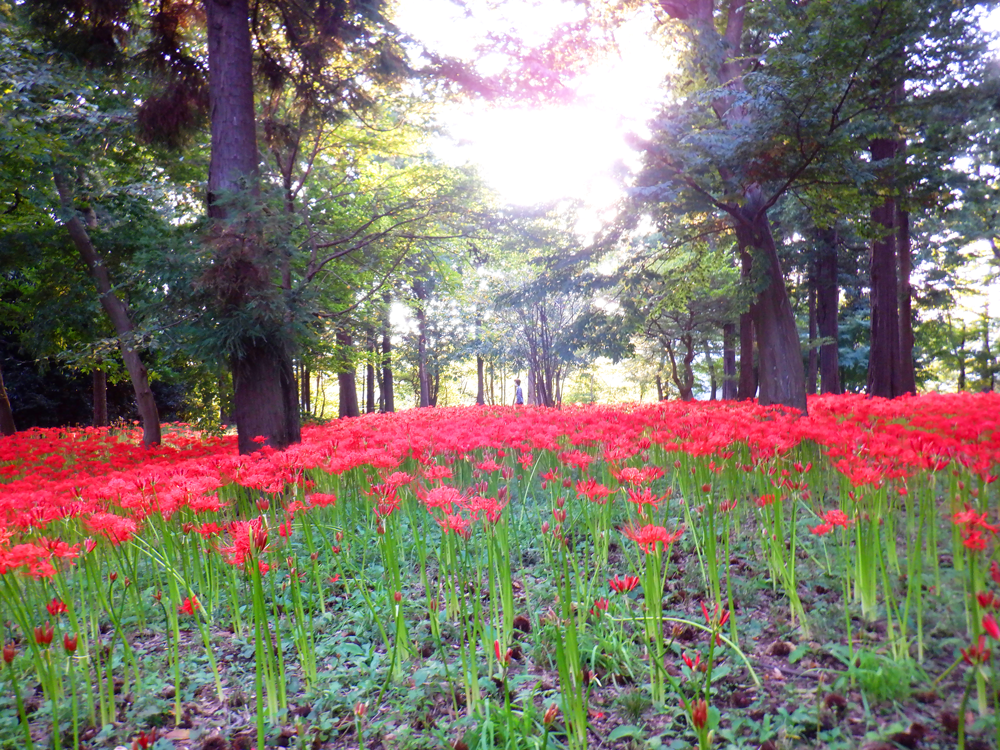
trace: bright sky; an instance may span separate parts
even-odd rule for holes
[[[526,205],[580,197],[597,212],[612,205],[621,193],[615,176],[616,164],[634,159],[634,154],[623,141],[626,132],[643,132],[665,72],[665,53],[646,37],[651,24],[649,18],[632,21],[616,33],[621,55],[595,63],[592,69],[572,85],[577,94],[576,104],[533,108],[491,107],[482,101],[452,107],[441,116],[452,137],[434,144],[438,155],[452,163],[475,163],[484,179],[509,203]],[[488,0],[467,0],[468,13],[448,0],[399,0],[396,21],[403,30],[438,52],[467,59],[477,59],[476,47],[488,31],[513,31],[530,44],[542,43],[555,25],[580,18],[580,6],[550,0],[544,3],[511,0],[499,8],[490,8]],[[479,63],[481,73],[490,74],[497,61],[486,58]]]

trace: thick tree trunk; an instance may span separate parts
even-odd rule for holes
[[[353,343],[350,334],[340,331],[336,335],[336,341],[341,352],[342,363],[338,370],[339,400],[339,418],[360,417],[360,412],[358,400],[356,378],[356,370],[351,359],[350,352]]]
[[[2,366],[0,366],[0,435],[8,436],[16,433],[16,426],[7,392],[5,388],[3,379]]]
[[[839,394],[841,390],[839,371],[839,330],[838,317],[839,309],[838,246],[839,242],[836,230],[832,228],[817,230],[816,237],[817,326],[818,336],[827,341],[821,345],[819,354],[820,392],[824,394]]]
[[[481,356],[477,356],[477,388],[476,405],[485,405],[485,372],[484,374],[485,364],[483,359]]]
[[[807,395],[813,395],[817,394],[818,364],[818,350],[815,342],[818,337],[817,312],[817,296],[815,270],[813,268],[808,283],[808,319],[810,347],[808,353],[807,380]]]
[[[369,329],[367,335],[367,351],[368,355],[366,361],[366,413],[373,413],[376,411],[375,390],[375,367],[374,363],[377,355],[377,349],[374,330]]]
[[[209,65],[209,98],[211,117],[211,146],[207,198],[209,217],[215,220],[217,268],[231,268],[235,278],[227,280],[238,292],[226,305],[242,306],[249,302],[249,295],[281,282],[279,269],[274,268],[263,247],[256,246],[254,238],[233,236],[233,231],[221,225],[231,218],[229,207],[232,198],[241,193],[257,191],[259,155],[257,151],[249,6],[247,0],[205,0]],[[253,439],[261,436],[273,448],[282,449],[301,439],[297,394],[290,348],[284,333],[273,330],[241,342],[240,351],[231,358],[234,383],[234,415],[237,423],[239,451],[245,453],[260,447]]]
[[[897,246],[899,279],[899,309],[900,385],[901,393],[916,394],[915,369],[913,355],[914,341],[912,303],[912,293],[910,279],[912,265],[909,215],[907,211],[897,210]]]
[[[757,372],[754,361],[755,341],[753,322],[756,306],[755,302],[748,311],[740,315],[739,324],[739,378],[737,386],[737,399],[742,400],[750,400],[756,396],[757,388]],[[752,255],[746,250],[741,247],[740,251],[741,267],[741,278],[746,285],[752,283]]]
[[[270,351],[271,344],[261,341],[245,344],[241,355],[233,355],[231,365],[234,384],[234,406],[233,415],[238,428],[238,447],[241,454],[253,453],[264,444],[280,449],[300,440],[300,427],[298,411],[298,397],[291,357],[285,352]],[[260,437],[266,438],[262,443],[254,439]]]
[[[134,347],[134,334],[135,328],[126,305],[114,292],[107,266],[92,243],[87,229],[74,209],[72,187],[66,175],[54,170],[54,180],[60,199],[61,207],[66,217],[66,227],[71,239],[93,280],[102,306],[107,314],[118,337],[120,351],[135,394],[137,407],[143,428],[143,444],[147,446],[158,445],[161,440],[160,422],[154,397],[149,385],[148,373]]]
[[[97,367],[92,372],[93,423],[93,427],[107,427],[109,423],[107,396],[107,381],[106,372],[103,368]]]
[[[754,307],[754,331],[756,336],[759,361],[759,403],[763,405],[782,405],[797,409],[804,414],[807,410],[804,372],[801,348],[792,307],[788,297],[780,262],[766,211],[762,210],[760,189],[756,186],[751,186],[745,191],[746,203],[739,209],[740,219],[735,227],[740,248],[759,255],[761,264],[768,276],[767,285],[758,295]]]
[[[394,387],[391,355],[392,351],[390,317],[391,296],[386,292],[383,296],[384,308],[384,315],[382,323],[382,390],[381,394],[382,400],[382,411],[387,413],[394,412]]]
[[[723,377],[722,400],[735,400],[737,396],[737,370],[736,349],[737,331],[735,323],[728,323],[723,326]]]
[[[882,234],[871,243],[870,266],[871,338],[867,386],[869,395],[890,398],[896,397],[903,392],[900,368],[899,325],[896,245],[896,206],[893,198],[887,196],[882,204],[872,210],[872,223]],[[896,152],[897,140],[881,138],[872,141],[870,148],[872,160],[876,162],[892,159]]]
[[[680,342],[684,349],[684,355],[679,368],[672,342],[666,342],[665,348],[670,363],[671,377],[678,390],[679,398],[684,401],[690,401],[694,400],[693,393],[694,376],[691,365],[694,358],[694,344],[691,336],[683,336]]]

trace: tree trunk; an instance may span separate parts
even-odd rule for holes
[[[306,414],[311,414],[312,409],[311,402],[311,372],[309,366],[303,363],[301,366],[300,393],[301,411]]]
[[[966,337],[966,327],[964,322],[962,322],[961,336],[956,355],[959,370],[958,381],[958,390],[963,392],[966,388],[966,355],[965,351]]]
[[[897,245],[899,280],[898,292],[899,296],[899,353],[900,385],[901,393],[916,394],[915,369],[913,355],[914,341],[912,303],[912,293],[910,281],[912,264],[909,213],[898,209],[897,214]],[[904,148],[906,142],[901,142]]]
[[[9,436],[16,433],[16,426],[7,392],[5,388],[3,379],[2,366],[0,366],[0,435]]]
[[[656,382],[658,401],[664,401],[664,392],[663,381],[660,373],[656,373]]]
[[[66,222],[67,231],[95,284],[101,304],[107,314],[118,337],[120,351],[135,394],[137,407],[143,428],[143,445],[159,445],[161,438],[159,417],[154,397],[149,385],[148,374],[134,345],[134,334],[135,328],[126,305],[114,292],[107,266],[92,243],[88,232],[73,206],[73,192],[68,178],[57,169],[53,174]]]
[[[815,395],[817,391],[818,367],[818,350],[815,342],[818,336],[816,301],[817,297],[815,270],[814,267],[809,274],[808,287],[808,322],[810,347],[808,351],[808,361],[806,383],[808,395]]]
[[[737,383],[736,347],[737,330],[735,323],[728,323],[723,326],[723,377],[722,400],[735,400],[737,396]]]
[[[93,427],[107,427],[109,423],[108,407],[107,400],[107,382],[106,371],[100,367],[96,367],[92,372],[93,416]]]
[[[739,344],[740,348],[739,373],[739,378],[737,386],[737,399],[742,400],[750,400],[756,396],[757,388],[757,375],[754,361],[755,341],[753,322],[756,303],[754,303],[748,311],[740,315],[739,326]],[[746,285],[752,283],[752,257],[748,250],[741,247],[740,251],[741,265],[741,278]]]
[[[706,340],[705,345],[705,351],[706,363],[709,371],[710,381],[710,401],[713,401],[717,400],[717,392],[718,386],[717,381],[715,364],[712,357],[709,343]]]
[[[376,411],[375,393],[375,367],[374,363],[377,355],[377,350],[374,330],[369,329],[367,333],[366,381],[366,413],[373,413]]]
[[[902,394],[900,363],[896,240],[896,206],[893,197],[886,197],[882,204],[872,210],[872,223],[882,234],[872,241],[870,264],[871,340],[868,373],[868,392],[870,396],[892,398]],[[897,140],[880,137],[872,141],[870,148],[872,160],[878,162],[892,159],[896,152]]]
[[[762,197],[758,186],[752,185],[745,190],[746,202],[738,211],[741,220],[736,224],[736,233],[740,248],[757,253],[761,264],[767,275],[767,286],[759,293],[754,306],[754,331],[756,336],[759,360],[759,404],[764,405],[783,405],[807,413],[804,371],[800,344],[793,311],[788,297],[783,275],[768,217],[761,204]]]
[[[816,272],[817,296],[816,303],[818,336],[827,341],[820,346],[819,358],[820,392],[824,394],[841,394],[839,371],[839,330],[838,319],[839,307],[838,246],[839,242],[836,229],[830,228],[817,230],[817,249]]]
[[[339,331],[336,335],[336,341],[342,357],[342,363],[338,370],[339,398],[339,418],[360,416],[357,392],[356,377],[356,370],[353,364],[351,356],[352,339],[349,333]]]
[[[391,296],[386,292],[383,296],[384,310],[382,337],[382,412],[390,413],[395,411],[394,404],[394,389],[391,354],[392,350],[390,319],[390,308]]]
[[[482,357],[477,355],[477,388],[476,405],[485,405],[485,384],[484,361]]]
[[[205,0],[209,65],[209,98],[211,117],[211,151],[207,192],[208,216],[215,221],[217,269],[231,267],[235,278],[227,280],[240,290],[229,304],[239,307],[247,304],[255,293],[273,283],[275,272],[264,248],[250,238],[234,237],[231,229],[222,225],[230,218],[229,201],[236,194],[257,191],[259,153],[257,149],[253,83],[253,56],[249,24],[250,14],[247,0]],[[290,346],[283,332],[272,330],[261,336],[248,337],[231,359],[234,382],[234,416],[237,420],[239,452],[244,453],[257,449],[256,437],[261,436],[274,448],[281,449],[301,440],[297,395]]]
[[[239,453],[246,454],[258,450],[263,444],[253,438],[264,437],[263,443],[280,449],[300,440],[300,426],[298,414],[298,397],[291,357],[285,352],[270,351],[271,342],[257,341],[244,345],[241,355],[233,355],[231,364],[234,384],[233,416],[237,425]]]

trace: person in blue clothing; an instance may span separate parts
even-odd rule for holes
[[[523,405],[524,403],[523,392],[521,387],[521,383],[520,379],[514,379],[515,386],[514,405]]]

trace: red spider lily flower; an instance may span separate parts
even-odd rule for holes
[[[50,615],[54,617],[60,614],[68,612],[67,605],[57,598],[53,598],[51,602],[46,605],[46,608]]]
[[[619,593],[626,593],[631,591],[637,587],[639,583],[639,578],[636,576],[625,576],[624,578],[620,578],[616,575],[613,579],[609,579],[608,583],[612,590]]]
[[[280,537],[287,538],[291,537],[293,532],[294,526],[293,522],[290,521],[283,524],[279,524],[278,529],[278,533]]]
[[[995,603],[995,598],[993,593],[989,591],[982,591],[977,593],[976,597],[980,607],[988,609],[994,607]]]
[[[990,573],[991,577],[996,584],[1000,586],[1000,564],[995,560],[991,562],[990,569]]]
[[[634,485],[641,484],[644,480],[644,476],[640,469],[632,467],[626,467],[619,472],[617,477],[619,482]]]
[[[269,572],[271,568],[270,564],[266,563],[262,560],[258,560],[258,569],[261,575],[265,575]]]
[[[701,485],[701,490],[706,493],[710,492],[712,488],[712,486],[710,483],[706,483]]]
[[[612,491],[604,485],[599,483],[592,477],[589,477],[585,480],[577,482],[576,487],[577,496],[582,497],[586,496],[590,501],[599,504],[605,504]]]
[[[355,705],[353,710],[355,715],[358,719],[363,719],[366,714],[367,710],[367,703],[358,701]]]
[[[1000,627],[992,613],[986,613],[982,619],[982,626],[985,632],[994,640],[1000,640]]]
[[[261,496],[256,503],[258,510],[263,513],[269,511],[270,503],[268,498]]]
[[[506,668],[509,664],[512,656],[513,650],[508,648],[505,653],[501,656],[501,648],[499,640],[495,640],[494,645],[496,658],[501,667]]]
[[[707,723],[708,715],[708,707],[705,700],[701,699],[693,708],[691,712],[692,723],[697,730],[701,730],[704,729]]]
[[[118,572],[111,572],[108,577],[109,581],[109,582],[113,583],[117,580],[118,576]]]
[[[827,523],[822,523],[818,525],[810,528],[811,533],[818,536],[826,535],[834,530],[834,525]]]
[[[72,654],[77,650],[78,640],[78,636],[75,635],[71,637],[68,633],[64,635],[63,642],[64,648],[67,654]]]
[[[38,626],[34,628],[34,635],[36,643],[39,645],[47,647],[51,642],[54,636],[54,629],[47,621],[44,626]]]
[[[559,473],[558,469],[554,469],[547,472],[541,474],[541,478],[543,481],[550,482],[554,481],[559,478]]]
[[[311,505],[317,507],[322,507],[335,506],[337,501],[337,497],[335,494],[327,493],[313,493],[307,497]]]
[[[178,612],[181,614],[190,615],[194,615],[196,611],[200,608],[200,604],[198,601],[196,596],[192,595],[184,600],[182,604],[178,608]]]
[[[826,523],[832,526],[845,528],[853,523],[853,519],[849,518],[841,509],[831,509],[824,514],[823,518]]]
[[[714,611],[710,614],[704,601],[702,601],[701,606],[706,623],[711,626],[713,623],[718,627],[724,626],[728,620],[731,612],[728,610],[723,611],[720,617],[720,608],[718,604],[715,605]]]
[[[139,735],[133,741],[132,746],[132,750],[146,750],[154,744],[157,736],[155,730],[151,730],[150,732],[140,731]]]
[[[684,531],[683,526],[672,532],[668,532],[665,528],[652,525],[647,525],[640,527],[630,524],[619,529],[622,534],[638,544],[640,548],[647,554],[656,553],[657,543],[661,543],[664,549],[681,537]]]
[[[594,605],[590,610],[590,614],[598,616],[607,611],[609,607],[609,601],[605,598],[602,598],[595,600]]]
[[[767,507],[775,502],[775,496],[772,494],[766,494],[758,497],[755,501],[756,505],[761,508]]]
[[[645,505],[649,505],[658,510],[659,503],[668,496],[666,494],[659,496],[652,493],[648,487],[644,487],[641,492],[631,488],[627,488],[626,495],[628,501],[640,506],[640,512],[642,512],[641,507]]]
[[[558,704],[552,703],[546,710],[543,716],[543,724],[547,726],[552,724],[558,714]]]
[[[682,653],[682,658],[685,664],[693,671],[697,670],[700,665],[700,652],[697,652],[694,660],[690,659],[686,654]]]
[[[985,636],[980,635],[977,644],[967,649],[959,648],[965,662],[972,666],[989,661],[990,655],[990,649],[986,647]]]
[[[3,658],[5,663],[9,664],[13,661],[16,656],[17,652],[15,645],[12,643],[6,643],[3,648]]]
[[[336,574],[328,579],[330,584],[335,584],[338,582],[340,578],[340,574]]]

